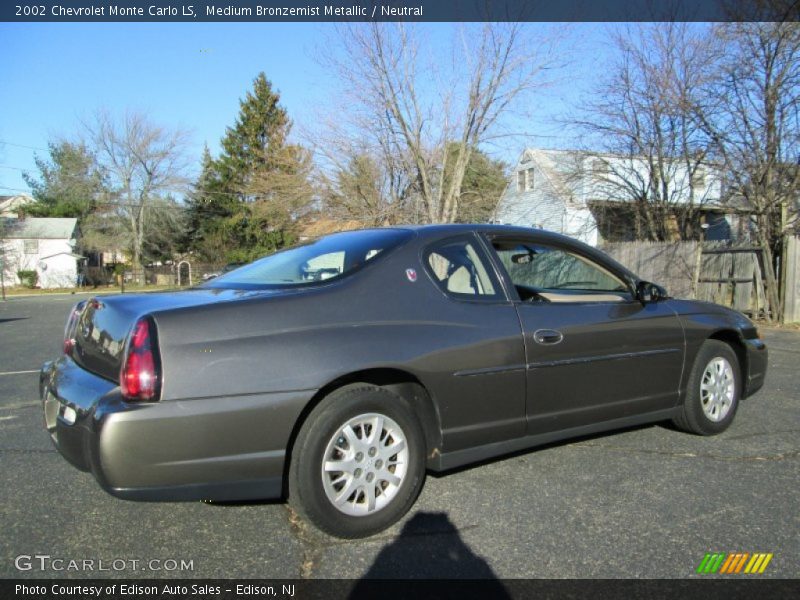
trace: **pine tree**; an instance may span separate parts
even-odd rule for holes
[[[253,88],[240,103],[239,115],[233,128],[228,128],[221,143],[222,152],[218,162],[218,167],[221,178],[225,185],[231,186],[241,193],[245,192],[255,172],[275,169],[275,154],[281,150],[286,141],[291,125],[285,109],[279,105],[279,97],[262,71],[254,80]]]
[[[184,240],[184,248],[197,252],[205,261],[220,262],[225,260],[226,249],[232,243],[225,231],[225,224],[239,209],[240,202],[237,194],[227,191],[221,180],[218,164],[212,157],[207,145],[203,152],[201,172],[186,202],[188,211],[187,233]]]
[[[279,103],[280,96],[261,72],[254,81],[253,87],[240,102],[239,114],[233,127],[228,128],[222,140],[220,156],[214,160],[206,150],[203,159],[203,169],[190,202],[192,215],[190,224],[191,246],[207,259],[250,260],[276,250],[293,241],[292,223],[298,207],[311,201],[311,188],[308,182],[308,160],[303,149],[286,143],[292,125],[286,111]]]

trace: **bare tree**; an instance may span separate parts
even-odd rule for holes
[[[745,198],[755,215],[755,235],[762,250],[767,299],[774,319],[782,319],[783,309],[775,266],[784,249],[785,237],[797,219],[794,203],[800,194],[800,38],[800,25],[795,22],[720,23],[714,30],[714,39],[719,45],[715,75],[702,98],[692,104],[694,115],[700,125],[713,141],[715,150],[724,162],[731,188]]]
[[[187,164],[185,158],[187,134],[180,130],[171,130],[155,124],[144,115],[136,112],[126,112],[118,120],[106,110],[96,112],[93,119],[84,123],[88,141],[87,146],[91,147],[102,170],[108,181],[109,195],[105,204],[105,231],[115,231],[108,220],[115,213],[122,218],[135,269],[141,267],[142,253],[149,227],[157,227],[158,223],[148,217],[148,212],[157,198],[171,191],[180,191],[187,182],[185,175]]]
[[[377,226],[396,223],[403,212],[403,192],[393,194],[396,188],[391,185],[391,169],[379,163],[379,159],[366,152],[355,152],[343,157],[347,160],[336,167],[332,175],[322,172],[322,192],[323,210],[328,216],[341,221],[357,220],[368,226]]]
[[[344,59],[330,61],[344,85],[353,120],[338,127],[351,144],[347,147],[376,158],[375,164],[385,171],[371,183],[373,191],[380,190],[381,203],[399,202],[408,218],[426,222],[453,222],[458,218],[460,191],[472,152],[500,133],[500,119],[532,91],[543,85],[542,73],[550,63],[551,41],[535,40],[526,34],[526,26],[515,23],[464,25],[454,38],[452,62],[443,60],[439,51],[437,61],[425,59],[426,52],[417,29],[406,24],[371,23],[351,25],[339,30]],[[335,159],[350,169],[358,154]]]
[[[705,38],[694,30],[696,26],[685,23],[658,23],[628,27],[612,37],[619,56],[608,77],[600,83],[594,100],[586,104],[583,115],[574,121],[589,137],[594,155],[577,162],[575,178],[591,178],[590,194],[632,207],[638,237],[655,241],[697,237],[698,209],[712,196],[720,196],[719,171],[709,164],[709,138],[692,118],[687,105],[698,93],[708,76],[709,55]]]

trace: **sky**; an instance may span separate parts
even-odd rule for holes
[[[0,195],[9,195],[28,190],[22,172],[36,173],[34,155],[46,156],[48,140],[72,136],[80,130],[80,122],[101,107],[119,115],[127,109],[142,111],[158,124],[187,129],[192,142],[188,152],[199,159],[204,143],[216,154],[226,127],[232,125],[238,113],[239,101],[250,88],[254,78],[262,70],[281,94],[281,101],[299,130],[309,131],[321,112],[335,103],[339,83],[318,58],[336,50],[330,39],[337,34],[330,23],[1,23],[0,30],[4,91],[0,111]],[[502,159],[512,163],[527,144],[542,147],[570,147],[572,141],[556,119],[579,104],[612,56],[608,34],[613,25],[573,23],[559,28],[561,56],[566,65],[555,74],[551,85],[534,99],[531,114],[520,127],[527,134],[494,151]],[[434,48],[443,47],[451,38],[455,24],[425,24],[424,31]],[[551,35],[553,25],[530,24],[536,34]]]

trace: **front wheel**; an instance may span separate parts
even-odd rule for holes
[[[304,517],[326,533],[343,538],[365,537],[386,529],[400,519],[412,506],[423,484],[425,471],[425,444],[419,423],[407,402],[401,397],[385,389],[369,385],[358,385],[338,390],[322,400],[306,419],[296,439],[289,469],[289,503]]]
[[[674,420],[675,424],[683,430],[701,435],[712,435],[720,433],[730,426],[737,410],[741,392],[741,378],[739,361],[734,351],[729,345],[717,340],[706,340],[701,347],[696,358],[689,378],[686,396],[680,413]]]

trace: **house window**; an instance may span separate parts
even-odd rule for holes
[[[39,250],[39,241],[35,239],[30,240],[24,240],[24,254],[38,254]]]
[[[533,191],[534,187],[534,168],[530,168],[517,171],[517,188],[518,192],[526,192]]]

